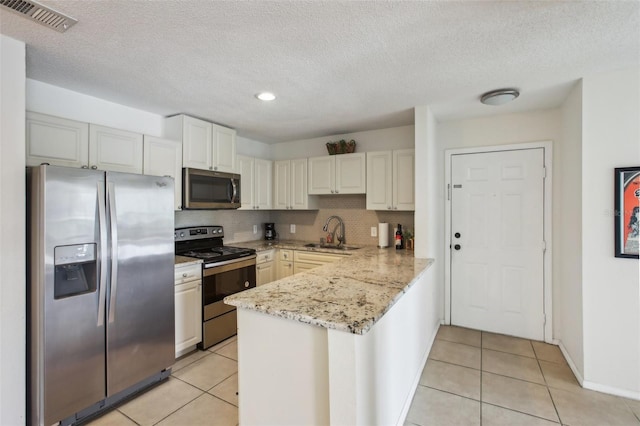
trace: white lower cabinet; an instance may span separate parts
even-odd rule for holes
[[[295,274],[309,270],[317,267],[336,262],[336,261],[345,257],[342,255],[338,255],[323,253],[304,251],[296,251],[294,253],[294,264],[293,269]]]
[[[276,278],[276,268],[275,264],[274,259],[275,250],[267,250],[269,251],[259,252],[256,261],[256,285],[259,286],[274,281]]]
[[[194,349],[198,343],[202,342],[202,293],[201,264],[193,264],[185,266],[176,265],[175,270],[175,354],[176,358]]]
[[[293,251],[291,250],[280,249],[278,254],[277,271],[277,279],[281,279],[290,276],[294,274],[294,262]]]

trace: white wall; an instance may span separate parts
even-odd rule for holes
[[[640,285],[638,260],[614,258],[614,223],[612,213],[613,205],[614,167],[640,166],[640,69],[632,68],[583,78],[582,109],[583,122],[582,133],[582,219],[584,344],[584,372],[585,386],[606,391],[623,394],[640,399]]]
[[[367,152],[388,150],[395,149],[407,149],[414,148],[414,125],[368,131],[359,132],[302,140],[279,143],[272,145],[271,153],[273,159],[277,160],[319,156],[328,155],[326,147],[326,142],[334,142],[343,139],[348,140],[352,139],[356,141],[356,152]]]
[[[580,80],[570,93],[561,110],[562,118],[562,141],[556,145],[554,163],[561,165],[561,176],[555,175],[560,181],[554,194],[554,205],[558,207],[553,211],[557,226],[554,226],[554,262],[553,281],[557,290],[554,305],[557,314],[554,318],[554,338],[559,340],[580,380],[584,377],[582,287],[582,104],[582,83]]]
[[[31,79],[27,79],[26,97],[26,110],[91,123],[161,137],[163,136],[163,116],[108,101]]]
[[[235,139],[237,140],[236,154],[241,155],[266,159],[271,159],[271,145],[261,142],[245,138],[239,136]]]
[[[25,44],[0,34],[0,425],[17,425],[25,423],[26,340],[25,321],[26,310],[25,241],[25,125],[25,85],[26,73]]]

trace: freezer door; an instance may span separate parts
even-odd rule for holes
[[[49,166],[31,168],[29,179],[29,294],[30,306],[28,323],[29,343],[29,403],[30,423],[52,425],[105,398],[105,333],[104,284],[106,270],[100,267],[100,259],[106,258],[106,235],[101,235],[99,219],[104,208],[104,172]],[[103,233],[107,225],[102,222]],[[104,303],[100,307],[101,294]],[[100,236],[105,238],[101,244]]]
[[[107,298],[107,394],[111,396],[173,365],[175,352],[174,311],[174,216],[173,203],[174,191],[172,178],[107,172],[107,205],[110,221],[111,239],[110,246],[112,258],[110,293]]]

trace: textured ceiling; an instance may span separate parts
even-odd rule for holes
[[[475,1],[463,2],[432,1],[412,2],[353,1],[129,1],[115,0],[41,1],[80,20],[63,35],[0,8],[0,33],[27,42],[27,77],[162,115],[186,113],[238,129],[239,135],[264,142],[277,142],[413,124],[413,106],[429,104],[439,120],[446,120],[559,106],[576,80],[590,74],[640,63],[640,1],[572,2],[532,1],[504,2]],[[501,107],[482,106],[477,100],[483,92],[503,87],[516,87],[523,93],[516,101]],[[267,89],[279,97],[271,103],[258,102],[253,95]]]

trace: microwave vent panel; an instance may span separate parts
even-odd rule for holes
[[[49,7],[43,5],[33,0],[0,0],[0,6],[29,19],[62,33],[78,22],[75,18],[63,14]]]

